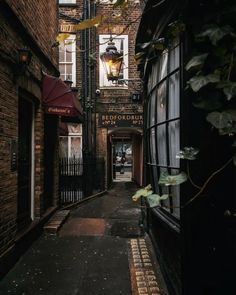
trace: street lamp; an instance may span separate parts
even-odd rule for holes
[[[27,66],[29,65],[31,61],[32,55],[30,50],[26,48],[21,48],[19,49],[18,50],[18,56],[19,64],[23,66]]]
[[[106,51],[100,54],[100,58],[103,64],[104,68],[105,69],[108,81],[116,81],[118,80],[123,61],[123,53],[117,51],[117,49],[113,40],[111,36],[110,39],[106,48]]]
[[[18,50],[18,59],[15,70],[14,71],[14,77],[22,75],[26,72],[27,68],[31,62],[32,54],[30,50],[26,48],[21,48],[19,49]]]

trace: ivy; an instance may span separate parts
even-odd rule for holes
[[[169,186],[178,185],[186,181],[187,181],[187,176],[185,172],[181,172],[180,174],[176,175],[170,175],[166,172],[162,172],[159,179],[158,184],[161,185]]]
[[[202,76],[204,75],[195,76],[190,79],[188,83],[189,83],[191,87],[194,92],[197,92],[203,87],[210,83],[216,83],[220,81],[220,77],[219,74],[209,74],[209,75]]]

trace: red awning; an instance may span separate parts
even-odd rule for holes
[[[42,83],[42,91],[43,103],[45,107],[45,112],[49,114],[54,114],[59,115],[65,117],[72,117],[74,120],[76,117],[81,121],[83,118],[83,111],[80,103],[75,96],[73,92],[60,78],[48,75],[44,75]]]

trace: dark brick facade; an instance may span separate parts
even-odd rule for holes
[[[54,172],[54,179],[51,200],[46,207],[44,180],[44,173],[49,170],[45,163],[44,158],[47,141],[44,137],[44,129],[47,128],[44,124],[45,116],[43,110],[41,94],[41,87],[42,71],[54,75],[58,75],[57,66],[57,57],[58,59],[57,49],[51,47],[55,41],[58,28],[57,21],[57,12],[56,1],[52,0],[42,1],[33,0],[28,2],[21,0],[17,1],[9,0],[3,0],[0,4],[0,109],[0,207],[0,255],[4,258],[4,253],[15,245],[15,242],[19,234],[18,217],[19,204],[18,192],[20,172],[18,167],[14,170],[11,165],[12,156],[11,149],[11,145],[15,143],[18,146],[17,155],[20,148],[19,135],[19,109],[23,101],[27,101],[31,104],[33,109],[32,120],[32,155],[30,159],[31,172],[29,184],[31,191],[30,209],[31,221],[21,228],[21,233],[29,226],[38,223],[49,207],[55,206],[58,202],[58,174],[57,169],[56,152],[50,156],[55,157],[55,163],[52,169]],[[20,69],[18,61],[18,49],[26,47],[32,52],[32,59],[30,64],[24,72]],[[56,126],[57,117],[53,118]],[[52,131],[57,132],[57,127]]]
[[[59,30],[63,32],[63,24],[72,24],[71,28],[64,32],[72,33],[76,34],[76,88],[81,99],[86,115],[86,119],[83,126],[83,146],[84,154],[89,154],[106,160],[106,164],[109,165],[110,149],[108,146],[108,129],[99,127],[98,122],[100,113],[106,113],[129,114],[142,113],[142,103],[134,103],[131,99],[131,95],[137,87],[140,87],[139,74],[137,71],[137,67],[134,56],[135,52],[135,39],[141,13],[141,9],[137,1],[129,1],[129,5],[125,9],[117,8],[113,8],[113,4],[99,2],[95,3],[89,2],[85,3],[80,0],[73,4],[59,4]],[[135,82],[130,83],[128,87],[119,88],[115,87],[111,88],[102,88],[98,96],[95,89],[99,89],[99,34],[117,34],[128,35],[129,42],[128,51],[129,62],[128,66],[129,70],[129,78]],[[81,31],[73,31],[73,25],[77,24],[82,20],[94,17],[96,15],[102,15],[102,21],[97,28],[92,28]],[[114,13],[122,13],[121,18],[117,19],[113,17]],[[93,108],[88,107],[88,100],[92,102]]]

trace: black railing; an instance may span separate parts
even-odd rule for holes
[[[75,203],[96,193],[103,191],[105,188],[105,170],[104,159],[96,158],[88,158],[84,159],[78,158],[60,158],[60,200],[61,204],[71,203]]]

